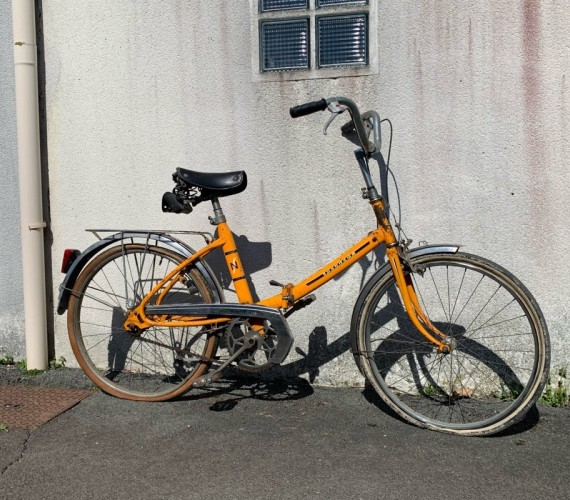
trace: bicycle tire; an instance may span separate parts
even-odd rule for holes
[[[499,432],[520,420],[535,403],[546,383],[549,368],[550,348],[546,322],[535,299],[519,280],[499,265],[480,257],[460,252],[453,254],[436,254],[414,257],[406,267],[405,273],[411,276],[421,305],[433,324],[451,339],[453,348],[450,354],[442,353],[413,326],[404,310],[392,272],[379,277],[355,312],[357,331],[357,363],[381,399],[404,420],[420,427],[462,435],[487,435]]]
[[[152,327],[135,334],[126,331],[123,324],[128,309],[136,305],[170,270],[183,261],[185,257],[163,247],[138,244],[126,244],[110,248],[93,259],[80,274],[71,293],[67,317],[70,342],[77,361],[88,377],[102,390],[119,398],[143,401],[165,401],[181,395],[191,388],[193,382],[208,369],[217,350],[218,336],[206,327]],[[184,283],[178,282],[163,298],[161,303],[210,303],[214,301],[215,294],[197,269],[192,267],[184,271]],[[150,303],[156,303],[156,297]]]

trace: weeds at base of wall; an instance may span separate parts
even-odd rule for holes
[[[4,357],[0,358],[0,366],[14,366],[21,370],[22,374],[28,376],[33,376],[38,375],[45,372],[47,370],[40,370],[36,369],[28,370],[27,367],[27,363],[25,359],[15,361],[13,356],[9,355],[5,355]],[[59,358],[53,359],[49,362],[49,370],[53,370],[60,369],[65,367],[66,359],[61,355]]]
[[[15,363],[13,356],[9,355],[5,355],[5,356],[0,358],[0,366],[14,365]]]
[[[569,383],[567,380],[567,368],[560,368],[557,373],[557,378],[556,383],[553,384],[553,378],[551,374],[548,377],[546,386],[542,396],[539,400],[541,404],[554,407],[568,406],[570,403],[570,388]]]

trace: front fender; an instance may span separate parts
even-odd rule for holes
[[[389,263],[387,262],[371,276],[362,289],[354,306],[351,322],[351,349],[358,367],[361,372],[360,361],[360,357],[358,353],[357,338],[358,323],[365,300],[368,295],[374,286],[387,275],[392,272]],[[408,251],[407,256],[410,259],[433,254],[456,254],[461,246],[454,244],[435,244],[417,247]]]
[[[58,300],[57,313],[61,315],[67,310],[70,294],[80,273],[90,260],[106,248],[113,244],[125,239],[138,238],[142,238],[159,242],[169,246],[182,255],[188,257],[196,252],[191,247],[184,242],[165,233],[151,233],[144,231],[130,231],[126,232],[120,232],[102,239],[90,246],[79,255],[73,262],[66,274],[60,287]],[[206,262],[201,259],[196,262],[196,269],[203,275],[212,291],[216,294],[215,300],[218,302],[224,302],[224,297],[223,290],[211,269]]]

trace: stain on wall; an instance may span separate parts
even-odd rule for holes
[[[269,280],[297,281],[339,254],[374,227],[374,219],[360,192],[362,181],[353,157],[353,145],[343,140],[334,126],[326,137],[321,134],[325,116],[318,114],[291,121],[289,106],[331,95],[345,95],[391,119],[395,128],[391,165],[397,179],[406,233],[416,241],[463,243],[465,249],[496,260],[522,278],[541,304],[553,335],[556,363],[568,362],[567,305],[560,305],[570,273],[565,262],[570,236],[563,208],[570,196],[566,162],[570,153],[566,133],[568,95],[566,75],[570,56],[566,43],[570,6],[567,2],[518,0],[459,2],[451,0],[407,0],[378,3],[379,74],[360,77],[254,83],[251,72],[252,44],[250,3],[220,0],[119,2],[95,0],[86,4],[53,1],[45,11],[45,29],[50,175],[55,256],[72,241],[81,247],[91,242],[80,228],[98,226],[209,229],[206,203],[197,207],[190,217],[161,214],[159,197],[171,187],[170,173],[178,166],[208,171],[245,169],[249,179],[248,191],[224,200],[223,205],[234,232],[254,242],[271,242],[272,265],[253,274],[259,296],[276,293]],[[368,266],[355,266],[341,278],[319,291],[317,303],[290,318],[297,345],[304,351],[316,326],[326,330],[329,343],[345,337],[349,329],[351,309]],[[320,369],[322,380],[349,383],[361,381],[348,352]],[[59,351],[68,352],[64,320],[56,323]],[[390,180],[391,200],[395,207],[395,187]],[[553,273],[561,278],[552,284]]]

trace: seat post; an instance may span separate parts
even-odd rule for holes
[[[214,212],[214,217],[209,217],[210,223],[213,225],[217,225],[221,223],[226,222],[226,219],[218,199],[217,197],[213,197],[211,200],[213,206]]]

